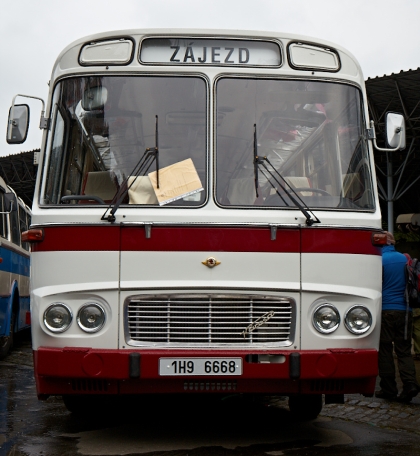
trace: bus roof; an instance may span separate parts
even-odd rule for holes
[[[362,71],[355,57],[348,51],[342,47],[329,41],[307,36],[287,33],[266,31],[217,29],[200,29],[160,28],[152,29],[133,29],[109,31],[83,37],[69,44],[58,57],[52,73],[52,81],[64,74],[67,70],[71,71],[77,68],[82,69],[78,61],[81,48],[85,45],[101,41],[129,38],[136,42],[136,46],[143,38],[184,38],[195,37],[200,39],[219,40],[225,39],[278,41],[283,49],[282,53],[286,54],[286,47],[291,43],[304,43],[337,53],[342,64],[339,73],[344,77],[348,76],[358,82],[363,79]],[[286,62],[286,55],[282,60]],[[113,69],[117,68],[111,64]]]

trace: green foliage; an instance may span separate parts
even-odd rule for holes
[[[420,242],[420,232],[402,232],[398,230],[395,230],[394,235],[394,237],[397,243],[400,242],[412,242],[417,243],[415,242]]]

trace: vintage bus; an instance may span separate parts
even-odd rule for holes
[[[30,261],[29,242],[21,242],[21,233],[27,231],[31,222],[31,210],[6,183],[0,176],[0,308],[0,359],[5,358],[12,348],[15,334],[20,331],[30,328],[31,321],[30,314],[30,296],[29,289]]]
[[[374,394],[381,311],[381,222],[372,152],[375,135],[369,121],[363,74],[356,60],[343,48],[320,40],[277,33],[204,30],[147,29],[103,33],[78,40],[63,50],[53,68],[46,111],[40,119],[44,134],[32,212],[32,226],[23,238],[32,244],[31,302],[33,349],[38,398],[61,395],[70,411],[90,408],[95,396],[166,393],[181,394],[269,394],[289,396],[290,411],[301,417],[316,418],[324,403],[342,402],[346,393]],[[26,136],[28,109],[13,102],[9,124],[9,142],[20,141]],[[391,139],[402,147],[404,130],[395,126]]]

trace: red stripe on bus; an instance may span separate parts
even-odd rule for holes
[[[302,229],[302,253],[345,253],[375,255],[381,255],[381,248],[376,246],[372,245],[372,235],[373,231],[369,230],[340,229],[328,228],[316,228],[312,229]]]
[[[207,251],[230,252],[300,252],[300,234],[298,229],[291,229],[277,230],[276,240],[271,240],[270,228],[256,228],[216,227],[156,227],[152,228],[150,240],[145,237],[143,228],[133,227],[126,227],[122,229],[122,251]]]
[[[32,244],[32,252],[62,251],[177,251],[244,252],[335,253],[381,255],[381,249],[372,245],[371,240],[372,230],[337,229],[329,228],[306,228],[302,229],[282,228],[277,228],[276,239],[272,241],[270,228],[248,227],[195,227],[191,226],[179,227],[152,226],[150,239],[146,237],[146,232],[144,226],[114,226],[52,226],[44,228],[45,236],[43,241]]]
[[[43,228],[44,232],[44,240],[31,244],[31,252],[60,251],[120,251],[120,226],[50,226]]]

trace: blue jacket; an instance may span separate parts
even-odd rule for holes
[[[406,283],[405,265],[407,262],[407,258],[403,254],[396,251],[394,245],[388,245],[383,247],[382,252],[383,275],[382,304],[382,310],[406,310],[406,302],[404,294]]]

